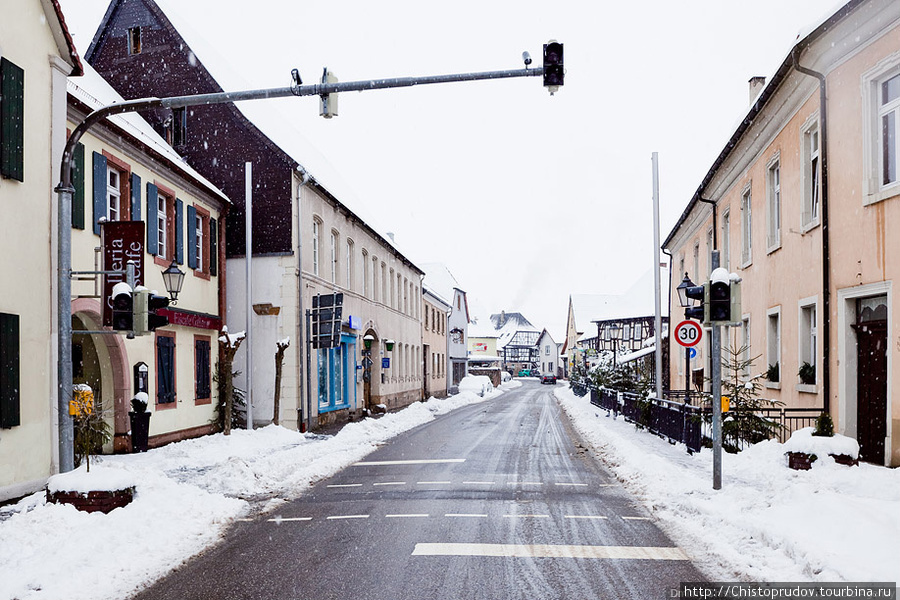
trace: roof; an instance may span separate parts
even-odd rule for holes
[[[571,295],[571,299],[575,320],[576,327],[579,332],[584,332],[589,324],[595,321],[599,321],[645,317],[655,315],[655,303],[654,270],[650,269],[643,274],[625,293],[616,295]],[[660,290],[668,290],[669,280],[668,268],[660,268]],[[662,316],[668,316],[668,303],[661,301],[661,308]]]
[[[52,18],[48,19],[48,25],[52,33],[61,54],[68,57],[68,62],[72,67],[72,71],[68,74],[71,76],[81,76],[84,72],[83,65],[67,25],[58,0],[42,0],[42,4],[44,8],[45,14],[49,17],[51,13],[55,15],[55,19]]]
[[[212,193],[225,203],[230,204],[230,200],[218,188],[190,166],[145,120],[136,113],[127,113],[108,117],[107,121],[131,137],[134,142],[145,146],[169,165]],[[112,103],[123,101],[122,97],[89,64],[85,64],[83,76],[76,81],[70,79],[66,82],[69,96],[84,104],[88,110],[93,110]]]
[[[442,263],[426,263],[419,266],[425,274],[423,282],[423,287],[427,288],[432,294],[445,301],[448,306],[452,305],[455,290],[465,293],[446,265]]]
[[[807,47],[866,0],[850,0],[810,27],[806,33],[801,32],[779,67],[763,89],[722,150],[705,176],[682,214],[662,244],[661,248],[667,248],[680,228],[686,221],[702,197],[703,192],[743,137],[753,124],[755,119],[794,69],[794,57]]]

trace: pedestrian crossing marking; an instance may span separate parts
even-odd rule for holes
[[[674,547],[597,546],[573,545],[528,545],[468,543],[417,543],[411,556],[473,556],[496,557],[551,558],[577,558],[631,560],[657,560],[688,561],[688,557],[680,548]]]

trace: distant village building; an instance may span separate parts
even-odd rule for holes
[[[451,393],[455,393],[459,382],[467,375],[469,310],[466,294],[447,267],[442,264],[433,263],[421,265],[425,273],[424,285],[449,303],[450,309],[447,319],[447,336],[448,388]]]

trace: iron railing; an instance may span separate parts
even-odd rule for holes
[[[643,401],[639,395],[629,392],[621,392],[613,389],[590,387],[590,403],[617,417],[620,412],[627,420],[673,443],[684,443],[689,453],[698,452],[705,440],[711,439],[711,408],[708,397],[700,393],[677,390],[666,391],[664,399],[652,398]],[[815,426],[816,420],[823,410],[818,408],[799,408],[774,407],[755,410],[754,414],[773,423],[773,437],[783,444],[793,432],[805,427]],[[742,449],[752,444],[747,441],[736,441],[737,446]]]

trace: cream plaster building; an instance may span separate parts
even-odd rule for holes
[[[773,371],[764,394],[791,407],[817,408],[831,413],[838,431],[861,442],[861,459],[878,464],[900,466],[900,337],[897,332],[898,301],[893,292],[893,281],[900,281],[897,240],[891,233],[900,230],[900,17],[900,3],[890,0],[853,0],[801,36],[769,82],[752,81],[750,109],[710,169],[663,246],[672,254],[673,281],[670,304],[679,311],[674,287],[686,271],[696,284],[709,279],[712,247],[718,246],[722,266],[742,277],[742,325],[728,332],[724,344],[747,345],[747,358],[761,356],[752,372]],[[671,388],[684,386],[683,361],[671,361]],[[702,366],[709,372],[708,353],[704,353]]]

